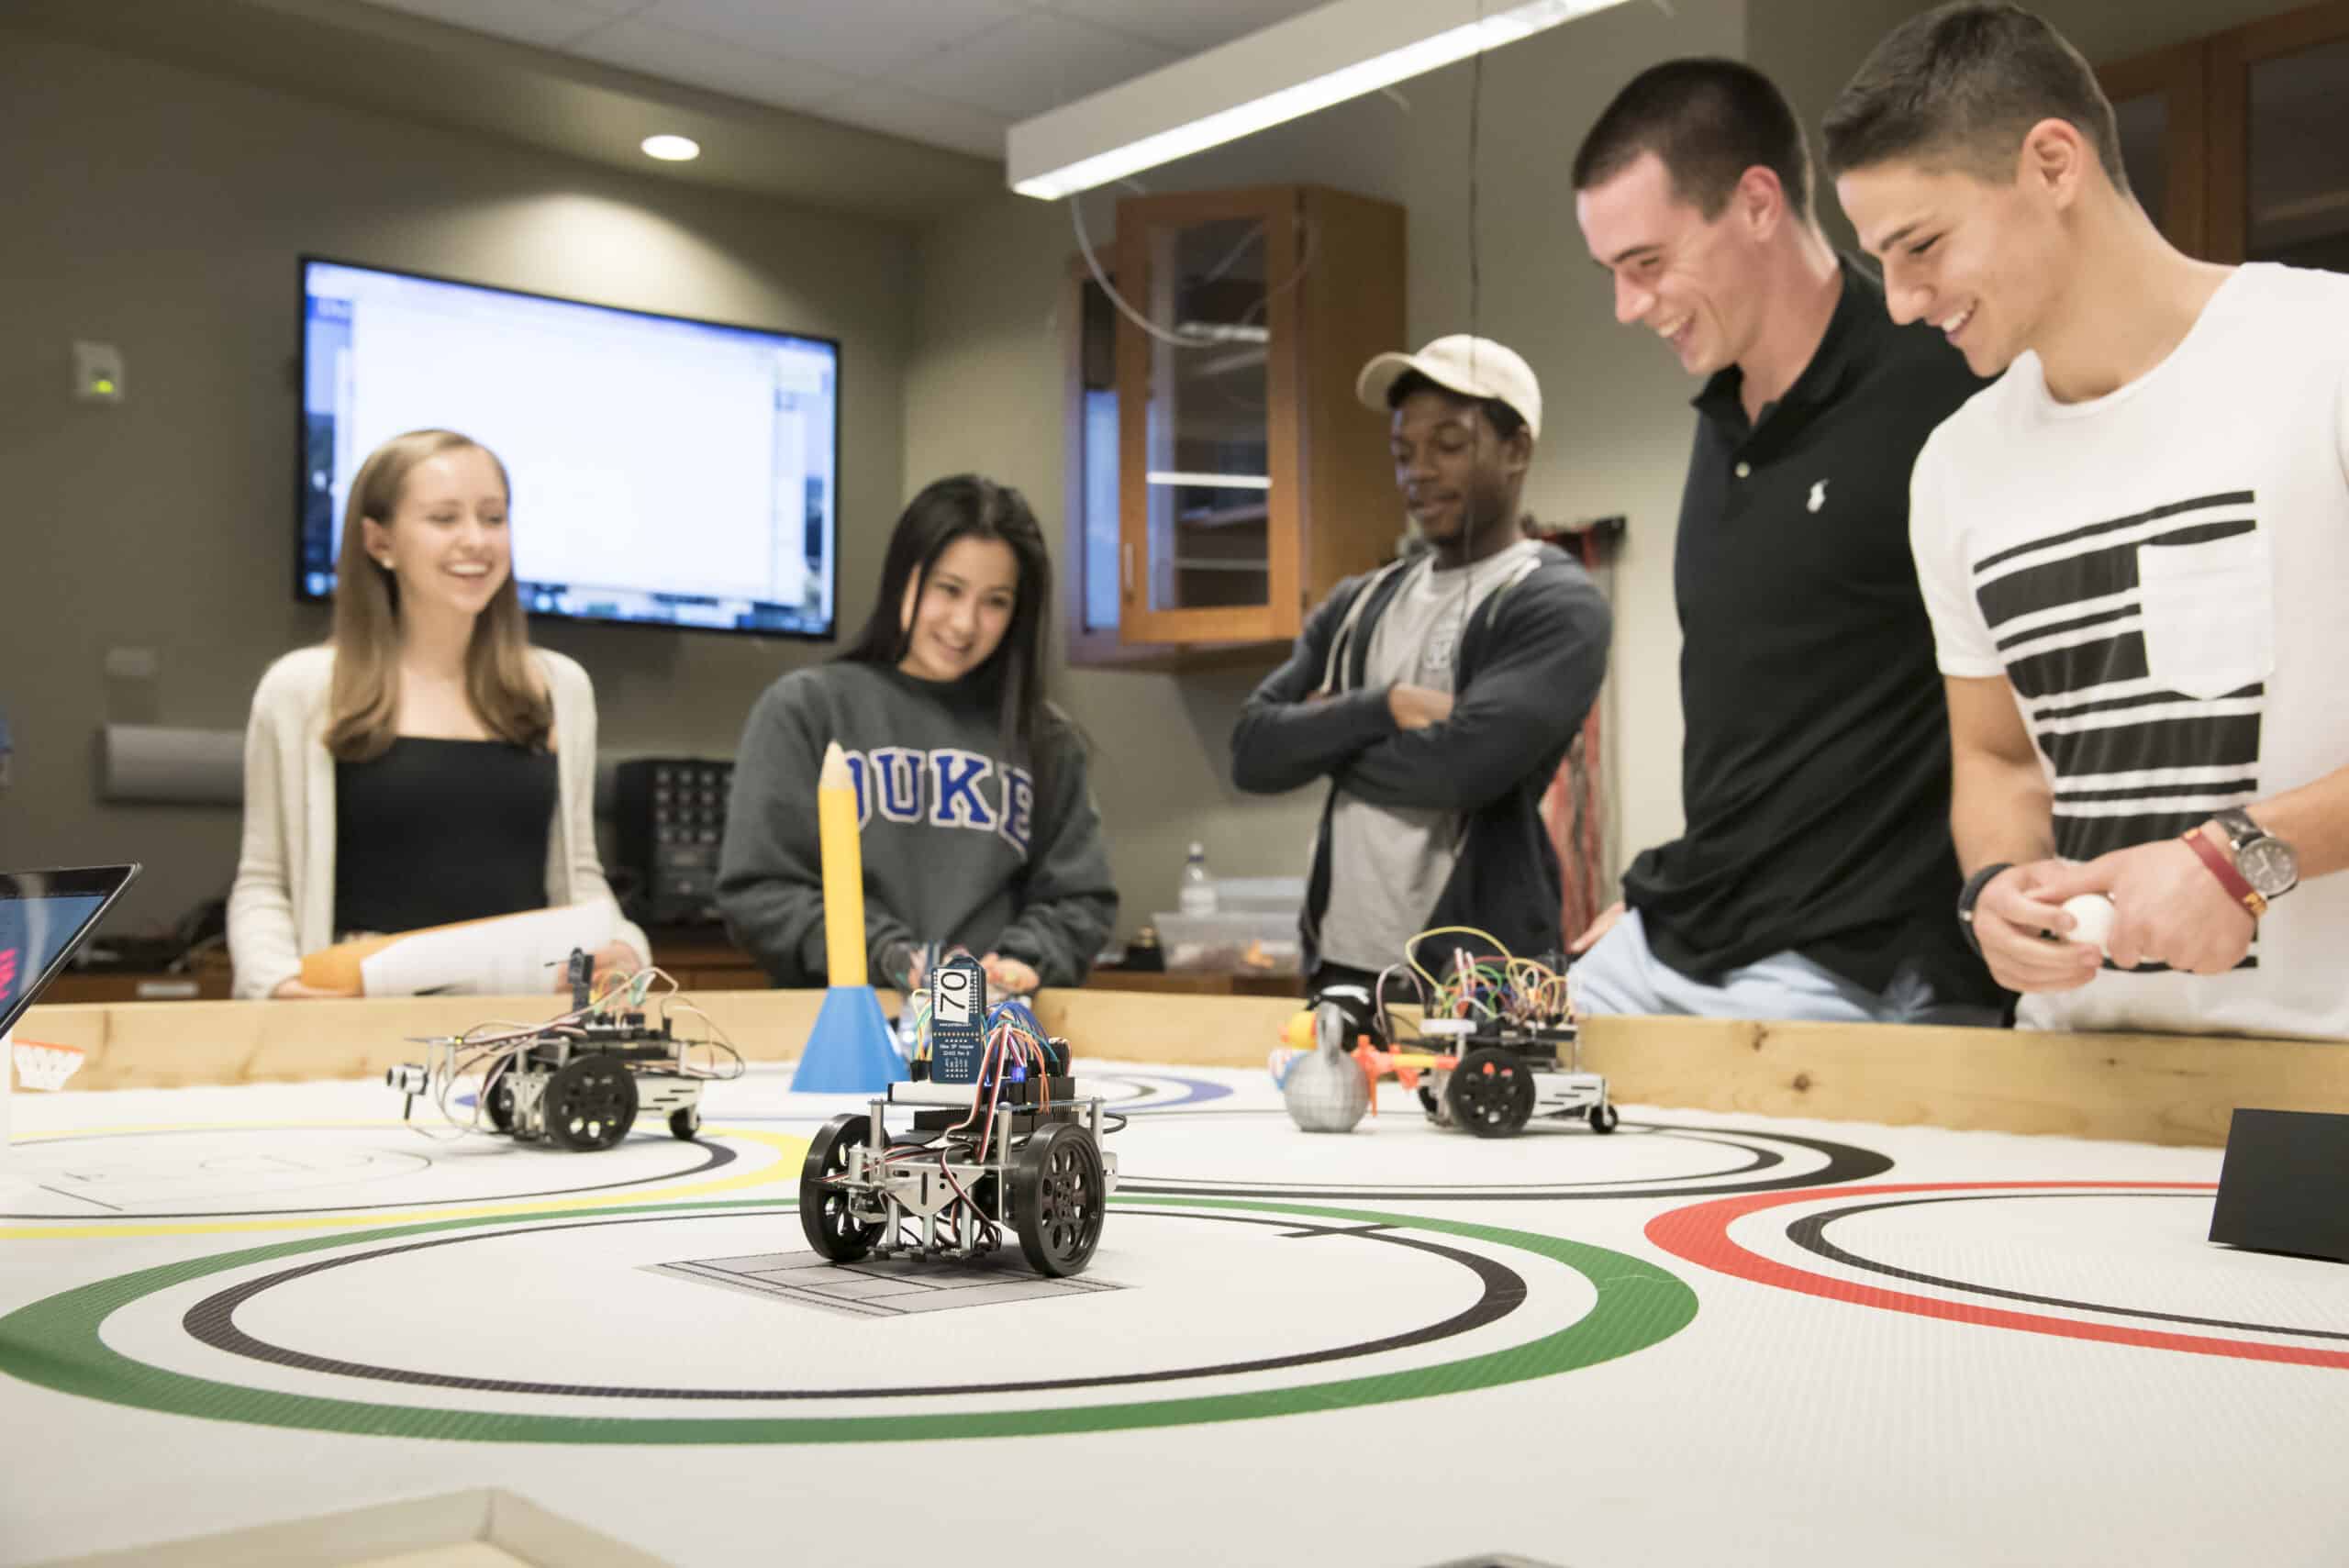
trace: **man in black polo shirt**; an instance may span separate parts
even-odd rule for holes
[[[1682,634],[1684,837],[1640,854],[1625,875],[1624,898],[1575,942],[1578,999],[1586,1010],[1865,1021],[1993,1022],[2000,997],[1949,915],[1961,883],[1948,831],[1950,759],[1942,684],[1908,542],[1908,485],[1912,461],[1930,432],[1981,385],[1937,333],[1891,324],[1876,278],[1830,248],[1812,214],[1809,158],[1792,110],[1767,79],[1734,61],[1683,60],[1651,68],[1617,95],[1579,150],[1574,172],[1579,221],[1594,259],[1613,276],[1617,318],[1657,331],[1704,385],[1675,549],[1675,600]]]

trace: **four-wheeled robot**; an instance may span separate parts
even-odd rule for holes
[[[1045,1276],[1072,1275],[1085,1268],[1098,1242],[1116,1174],[1116,1156],[1103,1151],[1103,1100],[1077,1095],[1066,1042],[1047,1037],[1025,1005],[1013,999],[987,1007],[984,970],[972,959],[958,956],[934,965],[914,1003],[923,1013],[909,1082],[894,1083],[862,1113],[836,1116],[815,1136],[803,1168],[799,1206],[802,1226],[813,1250],[836,1263],[903,1254],[970,1262],[988,1257],[1010,1229],[1030,1266]],[[891,1108],[910,1113],[909,1126],[893,1133],[885,1121]]]
[[[1410,939],[1402,963],[1388,968],[1371,988],[1349,984],[1324,987],[1312,1005],[1342,1014],[1346,1034],[1359,1041],[1353,1052],[1372,1085],[1388,1072],[1414,1090],[1431,1121],[1487,1138],[1517,1135],[1537,1117],[1553,1120],[1586,1119],[1594,1133],[1611,1133],[1620,1122],[1604,1075],[1581,1069],[1578,1030],[1564,955],[1535,960],[1515,957],[1486,933],[1468,928],[1442,928]],[[1485,953],[1456,947],[1445,974],[1437,974],[1419,964],[1418,943],[1442,934],[1474,938]],[[1417,990],[1421,1010],[1415,1034],[1402,1035],[1413,1020],[1387,1010],[1390,980]]]
[[[634,977],[591,1000],[593,964],[587,954],[574,951],[569,966],[573,1010],[544,1025],[524,1029],[424,1039],[428,1061],[394,1066],[385,1073],[388,1085],[405,1095],[404,1120],[420,1095],[433,1099],[454,1124],[576,1151],[609,1149],[626,1137],[640,1115],[663,1118],[675,1139],[694,1140],[702,1125],[699,1105],[704,1082],[741,1073],[739,1054],[731,1074],[687,1065],[685,1052],[694,1042],[678,1038],[664,1006],[656,1019],[643,1009],[645,977]],[[470,1120],[451,1110],[447,1098],[456,1084],[478,1071],[482,1074]]]
[[[1418,1092],[1423,1108],[1436,1124],[1458,1126],[1480,1137],[1507,1137],[1521,1131],[1535,1117],[1561,1120],[1586,1118],[1594,1133],[1612,1133],[1620,1118],[1609,1100],[1606,1077],[1580,1069],[1577,1028],[1572,1021],[1531,1026],[1484,1020],[1431,1018],[1420,1023],[1421,1039],[1449,1045]]]

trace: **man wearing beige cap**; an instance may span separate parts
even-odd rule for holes
[[[1521,356],[1488,339],[1450,335],[1412,354],[1382,353],[1364,367],[1356,390],[1364,406],[1386,414],[1397,483],[1421,548],[1381,570],[1344,581],[1311,615],[1289,658],[1251,696],[1232,737],[1234,781],[1251,793],[1278,793],[1329,781],[1301,929],[1313,987],[1367,981],[1402,958],[1406,940],[1432,927],[1475,926],[1527,956],[1561,947],[1559,862],[1539,817],[1539,801],[1602,682],[1610,628],[1609,606],[1581,568],[1561,551],[1520,535],[1520,496],[1542,423],[1539,384]],[[1449,939],[1422,946],[1419,960],[1432,967],[1456,944]]]

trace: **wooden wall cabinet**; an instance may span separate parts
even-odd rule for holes
[[[1080,259],[1068,280],[1068,641],[1072,663],[1115,663],[1287,641],[1300,630],[1306,611],[1341,579],[1386,559],[1402,525],[1383,417],[1356,403],[1353,384],[1365,361],[1405,346],[1406,226],[1402,207],[1320,187],[1278,186],[1124,199],[1119,205],[1116,245],[1098,257],[1122,297],[1172,343],[1120,314]]]
[[[2198,41],[2099,67],[2099,78],[2116,112],[2126,168],[2133,192],[2155,225],[2179,249],[2196,256],[2208,256],[2208,193],[2207,69],[2204,46]]]
[[[2349,272],[2349,0],[2327,0],[2189,43],[2099,67],[2098,73],[2115,106],[2132,184],[2164,234],[2188,254],[2217,261],[2270,261]]]

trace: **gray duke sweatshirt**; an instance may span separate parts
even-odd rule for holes
[[[721,856],[718,898],[729,929],[779,986],[820,985],[828,979],[815,789],[826,744],[837,740],[846,753],[857,787],[864,890],[865,941],[874,984],[894,984],[908,948],[932,941],[1018,958],[1033,966],[1046,984],[1078,984],[1114,924],[1117,904],[1081,746],[1063,722],[1050,718],[1040,742],[1053,748],[1041,790],[1027,757],[1007,753],[995,701],[968,682],[947,684],[920,681],[884,665],[838,662],[785,673],[763,695],[751,712],[739,750]]]

